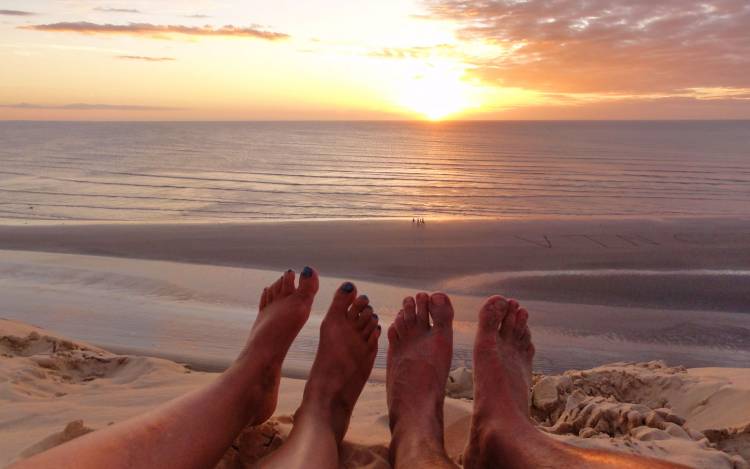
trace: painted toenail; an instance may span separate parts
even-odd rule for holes
[[[444,295],[440,294],[434,294],[432,298],[433,303],[437,305],[443,305],[446,303],[446,299]]]
[[[313,273],[313,270],[309,266],[305,266],[302,271],[301,275],[304,277],[311,277]]]
[[[289,269],[288,268],[287,273],[291,273],[295,271],[293,269]]]
[[[373,318],[376,320],[380,319],[379,318],[377,314],[373,314]]]
[[[350,282],[346,282],[341,286],[341,290],[346,293],[351,293],[354,289],[354,284],[353,284]]]

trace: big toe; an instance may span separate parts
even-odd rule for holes
[[[432,294],[429,299],[430,305],[429,312],[434,326],[438,328],[451,328],[454,312],[449,296],[444,293],[438,292]]]
[[[357,291],[355,285],[350,282],[344,282],[337,290],[334,295],[328,314],[333,314],[340,315],[346,318],[346,314],[350,306],[354,301],[357,295]]]
[[[496,295],[487,299],[481,308],[479,313],[478,330],[480,334],[492,334],[493,336],[498,333],[501,324],[508,310],[508,302],[503,296]]]
[[[299,286],[297,290],[299,294],[312,298],[318,292],[319,286],[319,277],[316,270],[306,265],[303,269],[299,277]]]

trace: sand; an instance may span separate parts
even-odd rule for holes
[[[648,455],[703,469],[750,468],[750,369],[669,367],[659,362],[641,363],[617,363],[592,369],[534,378],[532,414],[540,429],[571,444]],[[143,412],[214,379],[215,373],[200,372],[164,359],[131,355],[117,355],[94,346],[15,321],[0,320],[0,466],[22,459],[69,440]],[[383,383],[372,382],[367,385],[355,409],[344,447],[344,467],[387,467],[388,426]],[[285,443],[304,385],[304,380],[283,378],[278,408],[273,418],[261,426],[245,428],[217,468],[247,468],[264,455]],[[471,412],[471,370],[460,368],[452,371],[446,404],[446,446],[451,457],[458,461],[467,437]]]

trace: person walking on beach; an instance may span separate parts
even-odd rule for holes
[[[38,468],[213,468],[245,426],[261,424],[275,412],[283,361],[291,344],[308,318],[320,282],[316,270],[305,266],[296,285],[294,272],[289,270],[261,293],[259,312],[245,346],[233,365],[213,382],[138,417],[95,431],[10,466],[15,469]],[[480,309],[474,348],[474,409],[469,439],[463,458],[464,468],[641,468],[674,469],[682,466],[643,457],[574,447],[554,440],[534,427],[529,415],[529,394],[534,347],[527,322],[530,314],[515,301],[492,295]],[[348,427],[352,410],[372,370],[381,333],[380,321],[366,295],[358,295],[354,284],[346,281],[337,289],[320,327],[320,343],[290,435],[281,447],[259,462],[261,468],[339,468],[339,448]],[[387,333],[388,342],[386,390],[391,432],[390,459],[395,468],[457,468],[444,449],[443,408],[445,388],[452,357],[454,311],[449,296],[441,292],[407,297]]]

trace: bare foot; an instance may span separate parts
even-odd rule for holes
[[[263,290],[259,307],[259,313],[251,329],[246,346],[238,358],[235,365],[248,370],[248,375],[254,375],[256,379],[248,389],[249,401],[255,403],[250,424],[258,424],[268,419],[276,408],[282,363],[293,341],[309,317],[313,301],[319,287],[319,279],[314,269],[305,266],[300,276],[299,286],[295,288],[295,273],[291,270],[287,271],[273,284]]]
[[[446,383],[452,359],[452,331],[453,309],[448,296],[442,293],[435,293],[430,296],[425,293],[419,293],[416,298],[408,297],[403,300],[403,308],[388,331],[389,344],[386,382],[390,424],[393,437],[391,445],[391,459],[395,467],[407,466],[416,467],[455,467],[446,456],[443,439],[443,407]]]
[[[548,467],[573,468],[612,468],[633,469],[647,467],[651,468],[674,469],[681,467],[665,462],[626,454],[578,448],[554,440],[537,429],[529,418],[529,401],[532,372],[532,361],[535,351],[527,323],[529,315],[515,300],[507,300],[500,296],[493,296],[487,300],[480,311],[474,351],[474,409],[470,439],[464,454],[464,467],[468,469],[505,467],[510,468]]]
[[[369,304],[369,299],[363,295],[357,298],[356,287],[351,283],[346,281],[336,292],[328,312],[321,325],[319,346],[309,379],[306,385],[302,404],[294,420],[300,420],[305,417],[314,417],[321,430],[329,429],[333,431],[336,442],[340,443],[346,432],[354,406],[372,370],[377,351],[381,328],[378,324],[378,318]]]
[[[493,456],[484,453],[486,443],[490,440],[494,443],[498,434],[521,436],[517,430],[530,428],[534,430],[529,420],[529,396],[532,374],[532,360],[535,351],[527,324],[528,313],[525,309],[521,309],[515,300],[507,300],[499,295],[488,298],[480,311],[474,350],[474,411],[471,434],[468,446],[464,453],[464,464],[466,468],[479,467],[486,467]]]

